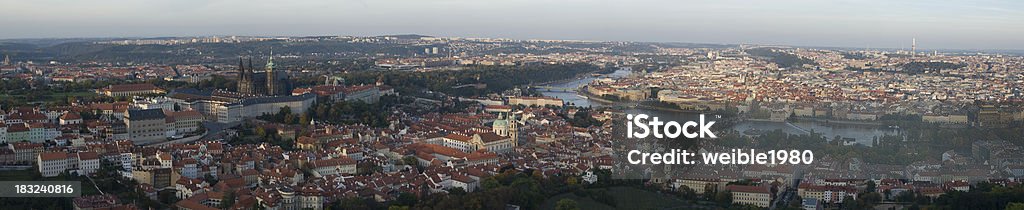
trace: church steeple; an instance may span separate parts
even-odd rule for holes
[[[254,94],[252,82],[254,76],[252,72],[252,68],[246,69],[241,56],[239,58],[239,64],[238,69],[239,73],[238,88],[238,92],[246,94]]]
[[[510,112],[508,117],[508,121],[509,125],[508,130],[509,136],[511,137],[513,149],[518,147],[518,122],[516,119],[515,114],[514,112]]]
[[[270,56],[266,65],[266,69],[268,72],[272,70],[275,66],[274,67],[273,59],[274,55],[272,49],[270,52]]]
[[[245,68],[242,57],[240,55],[239,60],[238,69],[240,77],[240,78],[244,78],[249,75],[245,75],[248,73]]]
[[[277,80],[279,79],[278,75],[274,71],[275,66],[273,62],[273,57],[274,57],[272,49],[271,50],[270,55],[267,62],[266,67],[266,81],[267,95],[272,95],[270,96],[282,94],[282,87],[279,86],[282,84],[277,84]]]

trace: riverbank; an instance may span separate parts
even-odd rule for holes
[[[692,110],[686,109],[672,108],[662,107],[658,106],[646,105],[641,102],[638,102],[634,107],[638,108],[654,110],[672,112],[682,113],[699,114],[704,114],[713,113],[706,110]]]
[[[616,101],[603,98],[603,97],[588,93],[582,90],[577,90],[576,94],[582,97],[586,97],[588,100],[592,100],[601,103],[605,105],[616,106],[627,106],[627,107],[644,109],[661,111],[683,113],[690,113],[697,114],[706,113],[705,111],[699,110],[691,110],[675,108],[671,108],[658,106],[647,105],[642,102],[636,101]]]
[[[603,104],[611,104],[622,103],[618,101],[614,101],[607,99],[603,98],[600,96],[594,95],[582,90],[588,86],[584,86],[579,89],[578,89],[574,92],[579,96],[587,98],[585,99],[596,101]]]
[[[591,76],[587,76],[591,73],[584,73],[586,74],[581,74],[571,78],[568,78],[550,81],[536,84],[533,85],[536,86],[543,86],[560,83],[565,83],[574,81],[579,80],[586,79]]]
[[[806,121],[823,123],[828,124],[837,124],[852,125],[873,126],[885,126],[885,124],[881,122],[877,121],[861,121],[843,120],[827,119],[815,118],[795,117],[794,119],[798,121]]]
[[[873,122],[825,119],[809,119],[795,118],[796,122],[778,121],[772,121],[765,119],[752,119],[744,117],[729,117],[723,116],[723,119],[715,118],[716,126],[740,132],[755,130],[771,131],[780,129],[790,134],[805,134],[810,130],[828,137],[839,136],[855,139],[858,144],[871,146],[873,139],[887,135],[899,135],[897,129],[887,128],[884,121],[877,121]],[[644,113],[666,119],[677,121],[697,120],[699,114],[714,115],[719,112],[703,110],[687,110],[645,101],[625,101],[611,100],[587,93],[583,87],[595,78],[591,76],[576,80],[560,83],[548,84],[553,87],[577,90],[572,92],[558,91],[541,91],[542,95],[561,99],[567,104],[571,104],[577,107],[614,107],[628,113]],[[619,70],[610,77],[629,75],[628,71]]]
[[[610,73],[600,73],[604,69],[594,69],[596,70],[592,71],[581,73],[575,76],[575,77],[556,80],[544,82],[542,83],[534,84],[534,86],[542,86],[561,83],[566,83],[574,81],[583,80],[590,78],[598,78],[593,76],[595,73],[604,75],[613,74],[616,72],[614,71]]]

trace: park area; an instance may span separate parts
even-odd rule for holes
[[[578,193],[565,193],[554,196],[548,199],[541,205],[541,209],[556,209],[557,202],[563,199],[570,199],[576,201],[578,209],[596,210],[617,209],[695,209],[700,209],[701,205],[692,203],[673,196],[645,190],[634,187],[619,186],[621,187],[615,187],[596,189],[590,190],[603,191],[613,198],[615,206],[610,206],[608,201],[599,201],[594,199],[595,196],[579,196]],[[707,206],[706,209],[714,209],[714,206]]]

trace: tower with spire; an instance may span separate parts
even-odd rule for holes
[[[516,118],[515,113],[509,113],[508,119],[509,123],[508,134],[510,136],[512,143],[512,147],[517,149],[518,145],[518,122]]]
[[[252,81],[254,74],[252,71],[252,68],[246,69],[244,65],[242,57],[239,57],[239,63],[238,67],[239,71],[238,88],[238,93],[249,94],[258,94],[256,91]],[[251,58],[250,60],[250,67],[251,65]]]
[[[267,64],[265,65],[267,90],[267,95],[282,95],[281,87],[277,84],[278,76],[274,70],[275,66],[273,62],[273,52],[271,49]]]
[[[515,117],[515,113],[511,112],[499,112],[496,120],[492,122],[492,132],[500,136],[509,137],[513,148],[518,147],[518,123]]]
[[[288,76],[281,72],[275,71],[276,66],[273,62],[273,56],[271,56],[265,66],[265,70],[257,72],[252,63],[252,58],[248,59],[249,63],[247,68],[243,63],[243,59],[239,57],[239,63],[238,92],[240,93],[250,95],[269,95],[267,96],[283,95],[287,94],[290,89],[290,82]]]
[[[3,65],[8,66],[6,65],[11,65],[9,55],[4,54],[6,55],[4,55]]]

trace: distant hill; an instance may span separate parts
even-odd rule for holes
[[[413,34],[401,34],[397,35],[388,35],[378,36],[381,37],[393,37],[401,39],[418,39],[426,37],[434,37],[432,36],[423,35]]]
[[[726,48],[735,47],[738,45],[730,44],[717,44],[695,43],[691,43],[671,42],[664,43],[651,43],[660,47],[673,48]]]
[[[744,50],[748,53],[754,56],[763,57],[779,65],[779,67],[787,68],[798,67],[804,64],[813,64],[813,60],[802,58],[796,55],[784,52],[776,51],[771,48],[755,48]]]
[[[330,59],[364,57],[368,55],[410,56],[421,51],[421,48],[409,45],[393,44],[353,43],[337,40],[327,40],[316,42],[290,42],[279,40],[233,43],[196,43],[173,45],[131,45],[97,44],[92,40],[81,40],[76,42],[64,41],[53,43],[25,42],[0,42],[0,53],[11,55],[13,60],[30,60],[40,62],[52,61],[65,62],[80,62],[93,61],[102,62],[180,64],[230,62],[241,56],[251,56],[262,57],[268,55],[272,48],[276,55],[305,55],[307,59]],[[281,61],[286,62],[287,58]]]
[[[66,43],[85,42],[90,42],[105,41],[121,39],[122,38],[41,38],[39,39],[0,39],[0,47],[4,43],[9,43],[28,44],[40,47],[44,47],[57,45]]]

